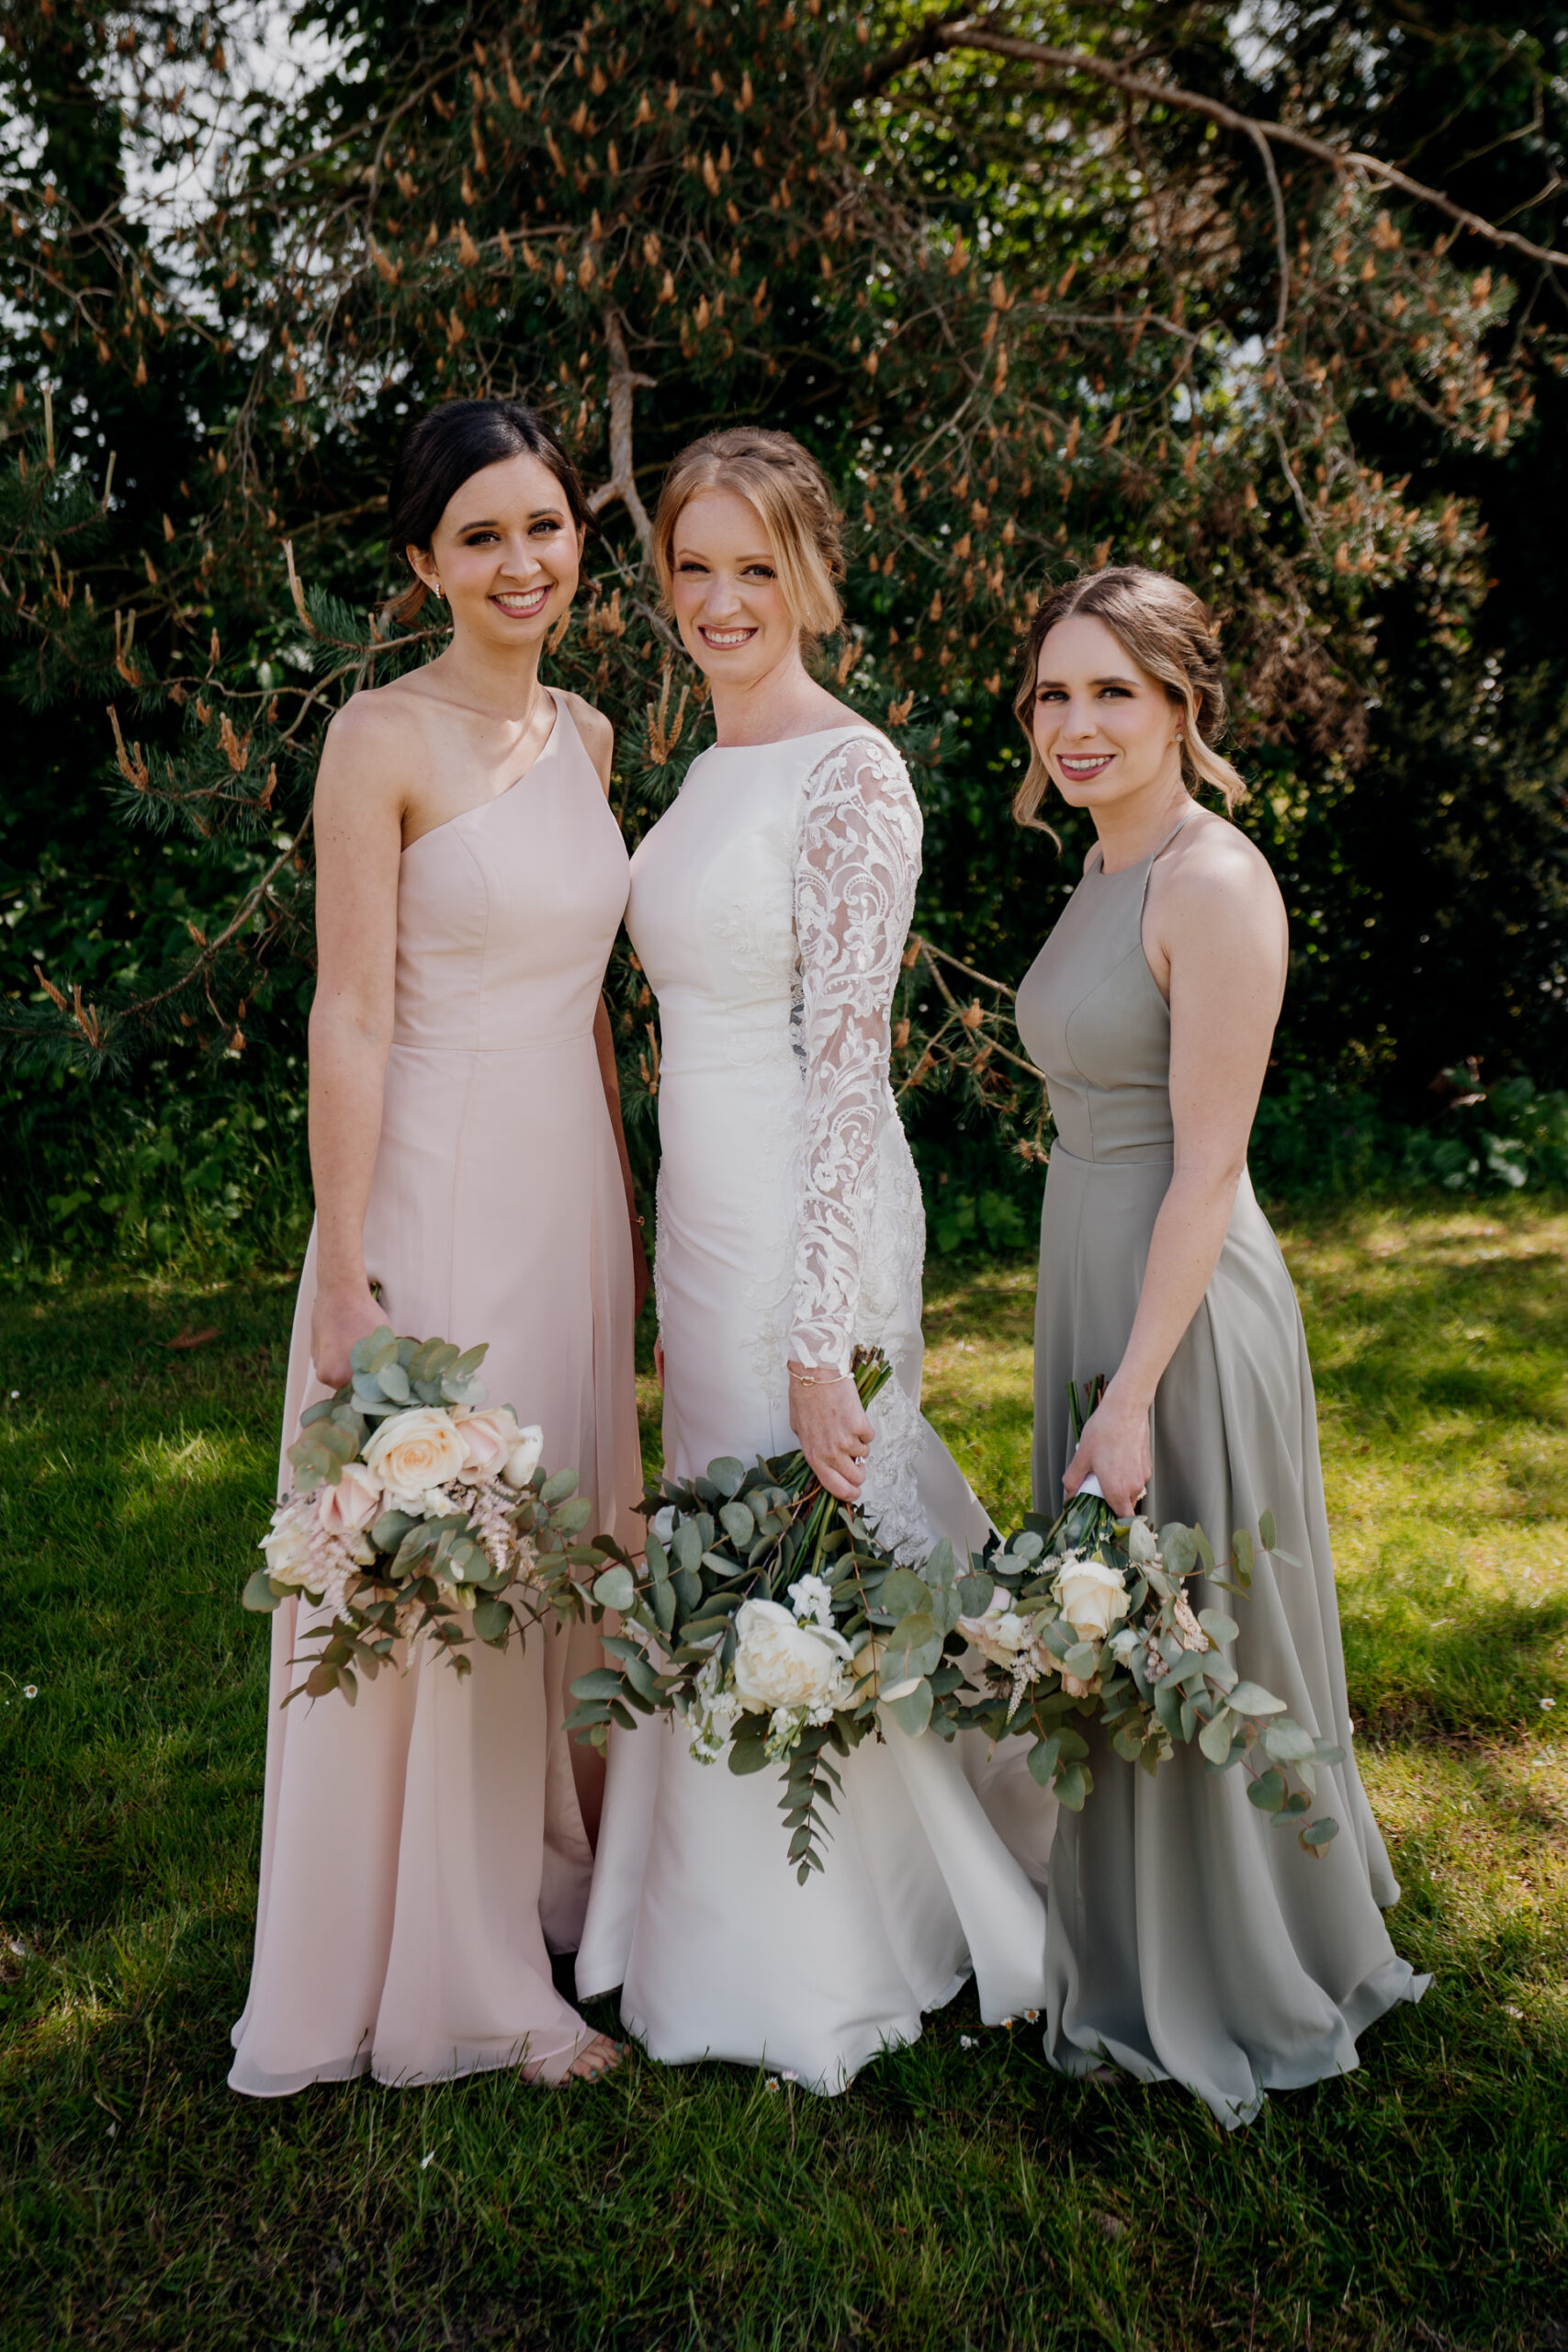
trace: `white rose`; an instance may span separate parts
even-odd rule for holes
[[[453,1411],[453,1424],[466,1449],[466,1466],[479,1478],[501,1477],[522,1436],[511,1408],[503,1406],[469,1410],[460,1408]]]
[[[1122,1575],[1097,1558],[1074,1561],[1066,1566],[1058,1577],[1055,1591],[1063,1614],[1080,1642],[1102,1641],[1114,1623],[1127,1615],[1126,1585]]]
[[[502,1474],[506,1483],[516,1488],[527,1485],[538,1465],[543,1451],[543,1432],[540,1425],[527,1425],[517,1431],[516,1439]]]
[[[365,1442],[364,1464],[392,1496],[422,1496],[424,1491],[461,1474],[467,1464],[467,1448],[448,1412],[443,1408],[415,1407],[386,1418]]]
[[[344,1535],[356,1534],[371,1526],[383,1510],[383,1493],[380,1481],[362,1463],[351,1462],[344,1465],[337,1486],[322,1483],[315,1494],[318,1523],[329,1532]]]
[[[317,1522],[312,1504],[298,1502],[288,1507],[258,1546],[265,1554],[268,1573],[279,1584],[319,1590],[327,1572],[326,1563],[318,1564],[312,1556]]]
[[[834,1632],[798,1623],[788,1610],[774,1602],[751,1599],[743,1604],[735,1620],[739,1645],[733,1666],[734,1689],[750,1713],[773,1712],[776,1709],[852,1703],[853,1687],[844,1668],[852,1653],[844,1639]]]

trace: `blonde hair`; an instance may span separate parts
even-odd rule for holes
[[[1159,683],[1185,716],[1180,747],[1183,779],[1193,793],[1208,784],[1223,797],[1228,814],[1247,795],[1248,787],[1235,767],[1212,748],[1227,721],[1224,675],[1219,643],[1206,606],[1194,592],[1169,575],[1138,566],[1119,566],[1079,576],[1047,594],[1033,616],[1025,641],[1023,673],[1013,707],[1030,744],[1030,765],[1014,798],[1013,814],[1018,823],[1048,831],[1036,814],[1050,790],[1051,779],[1035,741],[1032,722],[1040,652],[1050,630],[1072,614],[1100,619],[1110,629],[1134,662]]]
[[[841,541],[842,517],[820,465],[791,434],[740,425],[705,435],[677,454],[664,480],[653,524],[652,556],[667,612],[672,609],[672,547],[680,514],[693,496],[720,489],[745,498],[756,510],[767,532],[784,597],[807,642],[835,633],[844,622],[838,587],[846,571]]]

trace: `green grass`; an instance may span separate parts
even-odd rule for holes
[[[290,1296],[278,1282],[198,1290],[82,1283],[0,1303],[0,2347],[679,2346],[700,2352],[835,2347],[1564,2347],[1568,2331],[1568,1216],[1519,1200],[1500,1208],[1297,1212],[1282,1229],[1314,1351],[1362,1767],[1405,1885],[1394,1937],[1436,1986],[1366,2036],[1359,2075],[1271,2101],[1256,2127],[1227,2137],[1176,2087],[1067,2086],[1045,2069],[1032,2034],[985,2031],[964,1998],[835,2102],[807,2100],[732,2067],[659,2070],[636,2054],[607,2085],[559,2095],[492,2075],[424,2093],[333,2087],[264,2105],[226,2092],[227,2031],[244,1994],[258,1835],[266,1628],[235,1605],[270,1489]],[[1032,1269],[1011,1261],[931,1278],[928,1406],[1002,1517],[1026,1504]],[[211,1324],[220,1336],[187,1352],[167,1340]]]

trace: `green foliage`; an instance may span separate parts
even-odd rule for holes
[[[1019,755],[1008,704],[1016,625],[1043,582],[1107,551],[1178,567],[1223,611],[1255,831],[1282,872],[1299,946],[1280,1063],[1405,1097],[1457,1055],[1562,1078],[1562,692],[1539,475],[1562,446],[1558,348],[1483,236],[1438,253],[1431,215],[1280,150],[1290,259],[1283,334],[1272,199],[1253,141],[1056,69],[908,44],[902,7],[558,7],[310,9],[322,60],[264,102],[222,11],[79,4],[19,9],[0,68],[14,98],[0,355],[10,385],[0,454],[0,572],[20,787],[0,812],[0,1025],[14,1052],[118,1068],[118,1098],[145,1111],[150,1050],[178,1086],[210,1098],[243,1062],[268,1086],[299,1044],[310,915],[308,791],[321,726],[336,699],[438,641],[378,644],[367,615],[396,576],[376,519],[393,439],[412,409],[452,390],[520,390],[548,407],[604,499],[590,576],[553,673],[603,703],[618,723],[618,806],[635,839],[706,733],[700,697],[651,596],[638,522],[672,449],[713,423],[746,414],[788,422],[823,455],[850,512],[852,622],[829,671],[909,752],[928,811],[925,932],[1007,979],[1032,956],[1070,871],[1002,816]],[[1225,9],[1021,17],[1018,28],[1273,117],[1283,107],[1358,146],[1455,164],[1461,197],[1550,243],[1560,96],[1534,20],[1411,36],[1397,10],[1345,27],[1290,6],[1244,51]],[[647,1025],[626,973],[615,982],[635,1136],[648,1132]],[[925,970],[910,1004],[912,1063],[948,1014]],[[137,193],[202,151],[207,176],[180,208]],[[1029,1136],[995,1062],[978,1099]],[[934,1070],[931,1128],[953,1138],[959,1102]],[[108,696],[118,704],[114,799],[104,794]]]

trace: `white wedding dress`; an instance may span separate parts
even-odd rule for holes
[[[660,1146],[655,1282],[665,1362],[664,1449],[671,1472],[687,1476],[723,1453],[748,1459],[792,1451],[786,1360],[841,1370],[857,1341],[884,1347],[897,1373],[875,1403],[863,1506],[886,1542],[918,1562],[942,1534],[978,1543],[988,1521],[919,1407],[924,1226],[919,1182],[888,1084],[891,1007],[919,869],[920,814],[904,765],[886,741],[860,725],[769,745],[707,750],[634,856],[627,927],[660,1007]],[[763,2063],[822,2091],[839,2090],[879,2048],[916,2038],[922,2011],[946,2001],[972,1971],[987,2022],[1043,2006],[1043,1881],[1053,1804],[1005,1753],[990,1760],[981,1740],[909,1739],[892,1726],[840,1763],[843,1785],[822,1872],[796,1884],[773,1770],[745,1777],[694,1760],[680,1720],[612,1733],[606,1795],[577,1978],[580,1998],[622,1987],[622,2019],[658,2060]]]

